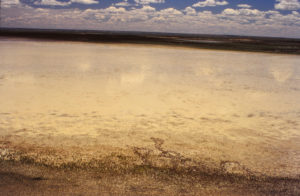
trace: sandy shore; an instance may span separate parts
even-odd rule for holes
[[[300,194],[300,133],[300,88],[299,56],[175,48],[129,45],[50,42],[39,42],[27,40],[6,40],[0,40],[0,162],[1,190],[8,194],[25,193],[26,195],[47,194],[122,195],[197,195],[201,194],[224,195],[259,195],[263,194],[296,195]]]

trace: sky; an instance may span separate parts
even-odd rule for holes
[[[167,32],[182,33],[215,34],[240,35],[265,36],[280,37],[289,37],[300,38],[300,0],[1,0],[1,27],[37,28],[58,29],[79,29],[102,30],[131,31]]]

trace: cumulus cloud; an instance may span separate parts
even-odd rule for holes
[[[242,8],[251,8],[253,6],[246,4],[238,4],[237,7]]]
[[[33,3],[36,5],[40,5],[55,6],[66,6],[71,4],[71,2],[62,2],[54,0],[40,0],[42,1],[37,1]]]
[[[40,1],[35,1],[34,4],[36,5],[53,6],[67,6],[73,3],[88,4],[96,4],[99,2],[95,0],[72,0],[67,2],[63,2],[55,0],[42,0]]]
[[[212,7],[219,6],[223,6],[228,4],[228,2],[224,0],[223,1],[215,0],[204,0],[206,1],[201,1],[197,3],[194,4],[193,7]]]
[[[4,9],[5,8],[16,6],[20,4],[20,1],[18,0],[2,0],[1,5]]]
[[[147,6],[143,6],[140,10],[142,11],[149,12],[154,12],[156,9],[150,6],[146,5]]]
[[[182,13],[182,12],[174,8],[167,8],[162,10],[159,12],[167,15],[181,15]]]
[[[188,7],[184,9],[180,10],[173,8],[169,8],[158,10],[146,4],[147,5],[137,6],[133,9],[126,9],[122,7],[111,6],[107,8],[81,9],[64,7],[59,9],[47,8],[35,8],[28,6],[19,7],[19,6],[5,8],[1,10],[2,21],[1,26],[6,27],[49,28],[95,29],[108,30],[124,30],[147,31],[174,32],[216,34],[228,34],[273,36],[300,37],[300,14],[296,11],[289,13],[285,13],[274,10],[265,11],[247,8],[238,8],[236,9],[228,8],[218,13],[207,11],[197,11],[192,7]]]
[[[121,7],[119,8],[113,7],[115,6],[111,6],[105,9],[105,10],[109,12],[115,13],[119,13],[127,11],[125,9]]]
[[[238,15],[242,16],[240,15],[247,16],[258,16],[263,14],[265,13],[256,9],[234,9],[228,8],[224,10],[223,11],[222,13],[226,15]]]
[[[95,0],[71,0],[72,3],[89,4],[96,4],[99,2]]]
[[[195,15],[196,14],[196,10],[194,8],[190,7],[186,7],[184,10],[184,12],[188,15]]]
[[[282,10],[296,10],[300,9],[300,2],[297,0],[276,0],[276,2],[279,2],[275,4],[275,9]]]
[[[157,3],[163,3],[166,1],[164,0],[135,0],[136,3],[140,4],[144,4]]]
[[[224,10],[223,11],[222,13],[226,15],[239,15],[239,11],[234,9],[228,8]]]
[[[124,0],[124,1],[118,3],[112,4],[115,6],[125,7],[130,6],[130,3],[128,3],[128,0]]]

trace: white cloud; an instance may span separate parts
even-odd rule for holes
[[[6,8],[16,6],[20,4],[19,0],[2,0],[1,2],[1,6],[4,8]]]
[[[196,14],[196,10],[194,8],[190,7],[186,7],[183,11],[188,15],[195,15]]]
[[[115,13],[119,13],[127,11],[122,7],[118,8],[117,8],[113,6],[111,6],[107,8],[104,10],[110,12]]]
[[[147,6],[143,6],[140,10],[142,11],[149,12],[154,12],[156,9],[150,6],[146,5]]]
[[[238,4],[237,7],[242,8],[251,8],[253,6],[246,4]]]
[[[179,10],[172,8],[168,8],[160,11],[167,14],[178,15],[182,14]]]
[[[146,5],[132,9],[126,9],[122,7],[111,6],[105,9],[87,9],[85,10],[73,8],[56,9],[46,8],[35,8],[23,5],[23,7],[9,7],[1,9],[1,26],[6,27],[49,28],[78,29],[125,30],[144,31],[174,32],[214,34],[228,34],[251,35],[296,37],[300,38],[300,14],[296,10],[288,14],[273,10],[267,11],[262,11],[255,9],[225,9],[220,13],[215,13],[208,11],[196,11],[193,7],[188,7],[182,10],[178,10],[174,8],[169,8],[161,10],[157,10],[153,7]]]
[[[125,1],[113,4],[115,6],[125,7],[130,6],[130,3],[128,3],[128,0],[123,0]]]
[[[96,4],[99,2],[95,0],[71,0],[72,3],[89,4]]]
[[[234,9],[228,8],[224,10],[223,10],[222,14],[228,15],[232,15],[247,16],[260,16],[266,14],[266,12],[260,11],[256,9]]]
[[[72,0],[67,2],[63,2],[55,0],[42,0],[40,1],[35,1],[34,4],[37,5],[54,6],[67,6],[73,3],[86,4],[96,4],[99,2],[95,0]]]
[[[228,8],[224,10],[223,9],[223,14],[228,15],[239,15],[239,11],[234,9]]]
[[[297,0],[277,0],[275,1],[279,3],[275,4],[275,9],[282,10],[296,10],[300,9],[300,2]]]
[[[212,7],[219,6],[223,6],[228,4],[228,2],[224,0],[223,1],[215,0],[204,0],[206,1],[201,1],[193,5],[193,7]]]
[[[71,4],[71,2],[62,2],[54,0],[40,0],[42,1],[37,1],[33,3],[36,5],[41,5],[56,6],[66,6]]]
[[[140,4],[144,4],[157,3],[163,3],[166,1],[164,0],[135,0],[136,3]]]

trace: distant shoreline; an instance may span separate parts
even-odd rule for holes
[[[164,45],[185,47],[207,49],[224,50],[271,53],[286,54],[293,54],[300,55],[300,39],[288,38],[259,37],[243,36],[215,35],[176,34],[170,33],[123,32],[79,30],[52,30],[30,29],[16,29],[0,28],[0,37],[9,37],[30,38],[44,40],[71,41],[85,42],[102,43],[121,43],[144,44]]]

